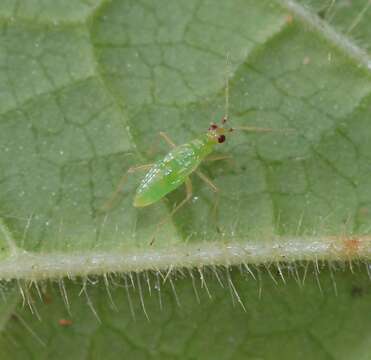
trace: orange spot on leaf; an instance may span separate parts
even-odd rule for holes
[[[290,14],[289,13],[286,17],[286,23],[290,25],[292,24],[294,19],[292,15]]]
[[[58,320],[59,325],[64,327],[71,326],[73,324],[72,320],[68,319],[59,319],[59,322]]]
[[[344,249],[346,254],[349,255],[353,255],[357,254],[360,248],[361,242],[359,239],[355,238],[347,238],[345,239],[344,240]]]

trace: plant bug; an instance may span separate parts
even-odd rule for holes
[[[178,204],[174,208],[167,217],[158,224],[151,243],[152,245],[155,235],[168,218],[172,216],[192,198],[192,183],[189,175],[194,173],[198,176],[215,192],[219,191],[216,185],[205,175],[199,169],[199,165],[205,160],[219,160],[229,158],[229,156],[221,156],[209,157],[217,145],[225,143],[229,134],[236,130],[241,130],[251,132],[260,132],[283,131],[269,128],[252,127],[248,126],[236,127],[228,127],[229,89],[228,73],[226,70],[225,89],[225,113],[220,124],[212,123],[205,133],[197,138],[181,145],[176,145],[165,132],[160,132],[159,134],[171,148],[167,155],[162,159],[152,164],[147,164],[129,168],[116,189],[111,198],[104,207],[109,208],[118,193],[120,192],[127,175],[139,170],[148,170],[138,187],[133,200],[133,206],[139,208],[145,207],[157,202],[185,183],[186,197]],[[227,67],[228,65],[228,54],[227,56]]]

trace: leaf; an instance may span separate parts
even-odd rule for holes
[[[180,304],[178,306],[169,281],[166,285],[161,284],[161,291],[156,290],[156,277],[149,275],[152,292],[150,297],[145,277],[141,278],[143,302],[150,321],[146,319],[141,303],[137,279],[134,275],[135,288],[128,287],[133,309],[132,315],[125,288],[109,286],[111,297],[117,309],[113,311],[112,304],[103,283],[87,286],[87,293],[91,303],[101,322],[99,323],[88,305],[85,292],[79,295],[82,284],[78,282],[74,284],[66,283],[69,298],[71,305],[69,314],[62,299],[59,286],[44,286],[45,304],[35,306],[42,321],[38,320],[28,309],[18,311],[10,320],[0,338],[0,346],[3,359],[47,358],[64,359],[120,359],[124,357],[132,359],[150,358],[159,359],[207,359],[211,358],[226,359],[274,359],[278,358],[297,359],[368,359],[370,351],[369,338],[370,322],[364,320],[370,306],[370,281],[364,271],[352,274],[348,271],[332,274],[324,270],[317,276],[322,289],[321,293],[310,266],[304,287],[299,286],[291,276],[285,285],[276,275],[277,286],[264,270],[259,281],[241,275],[237,269],[233,271],[218,269],[219,277],[224,285],[224,290],[210,272],[203,273],[212,299],[201,285],[195,270],[196,287],[200,300],[199,304],[188,278],[171,278]],[[229,293],[231,284],[237,291],[246,308],[245,313],[234,296]],[[160,306],[159,293],[161,297],[162,311]],[[114,278],[122,283],[124,279]],[[337,294],[333,291],[336,284]],[[130,277],[125,278],[130,284]]]
[[[173,4],[156,8],[124,2],[111,2],[106,4],[77,7],[76,14],[67,7],[58,16],[47,6],[39,17],[25,7],[15,9],[17,16],[11,17],[5,8],[2,39],[3,87],[1,126],[1,214],[8,233],[9,257],[0,263],[2,278],[37,278],[113,271],[141,270],[174,266],[241,263],[241,259],[254,263],[280,259],[346,258],[350,255],[365,257],[369,250],[369,175],[368,114],[371,83],[368,69],[363,66],[368,57],[361,49],[353,51],[341,36],[328,27],[319,27],[315,19],[287,3],[241,4],[234,2],[215,7],[207,3]],[[128,167],[152,161],[166,153],[167,147],[159,144],[157,132],[166,131],[177,144],[187,142],[205,131],[210,120],[216,121],[224,115],[224,84],[227,51],[230,55],[230,125],[252,125],[277,129],[288,128],[294,131],[263,134],[235,133],[219,151],[233,160],[208,163],[201,167],[221,191],[216,216],[213,210],[216,198],[206,184],[194,178],[194,199],[166,223],[156,234],[155,245],[149,246],[157,225],[184,196],[184,189],[173,192],[165,201],[144,209],[136,209],[130,204],[140,177],[130,176],[113,208],[102,211]],[[357,237],[355,247],[348,243],[344,235]],[[198,255],[199,246],[207,255],[201,260]],[[156,262],[147,254],[158,254]],[[82,16],[90,21],[73,20]]]
[[[370,57],[362,42],[370,42],[369,24],[370,14],[364,1],[356,2],[351,12],[344,9],[341,3],[310,2],[312,11],[293,1],[184,2],[75,1],[73,6],[63,1],[0,2],[0,279],[19,279],[24,289],[28,289],[27,281],[156,269],[170,272],[174,268],[202,268],[207,265],[277,264],[288,262],[285,274],[294,272],[296,261],[366,260],[370,257]],[[231,157],[231,161],[205,162],[201,169],[221,191],[214,213],[216,198],[205,183],[193,177],[193,198],[157,232],[155,242],[150,246],[157,225],[185,197],[183,188],[169,195],[166,200],[144,209],[134,209],[130,203],[140,179],[140,174],[128,177],[121,192],[107,212],[104,208],[128,167],[150,162],[162,157],[169,150],[158,138],[158,131],[165,131],[178,145],[195,138],[207,129],[210,121],[218,121],[225,113],[225,77],[230,76],[230,124],[293,130],[267,133],[233,132],[217,152]],[[28,353],[40,353],[35,344],[54,341],[61,345],[60,331],[56,318],[51,326],[56,327],[54,340],[42,335],[48,330],[41,326],[32,332],[28,313],[17,312],[15,318],[9,310],[0,310],[0,320],[8,321],[8,328],[19,333],[28,332],[33,340]],[[225,317],[214,321],[224,325],[235,310],[217,301],[205,306],[210,314],[225,308]],[[354,280],[348,273],[340,281],[339,288],[348,290],[345,306],[356,306],[354,298],[348,296]],[[94,346],[103,348],[108,329],[96,336],[102,345],[95,345],[81,356],[93,357]],[[306,299],[290,288],[284,288],[283,295],[305,302]],[[106,296],[97,288],[92,298],[99,303]],[[34,297],[24,290],[25,301],[34,309]],[[2,335],[10,354],[17,346]],[[281,296],[269,287],[273,300],[268,307]],[[182,280],[182,288],[188,294],[190,281]],[[243,294],[249,293],[249,287],[240,279]],[[112,314],[100,316],[108,322],[116,320]],[[41,311],[49,318],[53,312],[45,307]],[[237,333],[243,325],[222,332]],[[150,345],[130,345],[138,351]],[[76,285],[68,284],[67,289],[76,293]],[[362,39],[358,45],[350,36],[354,35]],[[363,304],[350,322],[363,312]],[[262,355],[264,343],[256,341]],[[230,54],[230,63],[226,69],[226,54]],[[341,306],[337,300],[330,301],[331,306]],[[94,344],[94,333],[86,336]],[[167,319],[161,315],[158,327]],[[216,278],[209,282],[217,289]],[[111,336],[121,339],[120,331]],[[361,329],[355,333],[363,340]],[[81,324],[89,315],[81,315]],[[241,358],[244,350],[235,350]],[[313,287],[303,287],[309,294]],[[79,353],[90,345],[75,350]],[[264,321],[266,329],[271,319]],[[296,342],[302,344],[305,335]]]

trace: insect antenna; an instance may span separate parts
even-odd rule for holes
[[[237,126],[239,127],[234,127],[230,129],[230,131],[234,131],[235,130],[239,131],[258,132],[274,132],[291,133],[296,131],[293,129],[287,128],[283,129],[265,128],[249,126]]]
[[[224,116],[222,119],[222,124],[225,124],[229,118],[229,86],[230,66],[230,54],[228,51],[226,54],[225,74],[225,103]]]
[[[226,55],[225,72],[225,104],[224,115],[221,122],[223,126],[226,124],[229,119],[229,103],[230,89],[229,82],[231,63],[231,59],[230,52],[227,51]],[[239,130],[251,132],[278,132],[289,133],[294,131],[294,129],[281,129],[265,128],[250,126],[240,126],[236,127],[232,127],[226,130],[230,132],[235,130]],[[216,125],[212,124],[216,129]]]

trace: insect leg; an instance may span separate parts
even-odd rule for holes
[[[229,155],[210,155],[206,157],[203,161],[211,161],[228,160],[233,159],[233,157]]]
[[[144,170],[148,169],[153,166],[153,163],[149,164],[145,164],[137,166],[133,166],[128,169],[127,172],[128,173],[134,173],[139,170]]]
[[[192,195],[192,183],[189,177],[185,180],[186,195],[185,199],[184,199],[173,209],[169,215],[168,215],[159,223],[158,224],[154,233],[151,240],[150,245],[154,244],[155,238],[155,237],[161,228],[175,213],[191,199]]]
[[[185,199],[184,199],[174,208],[170,214],[170,217],[174,215],[183,205],[191,199],[192,195],[192,183],[189,177],[185,180],[186,195]]]
[[[197,170],[195,171],[198,176],[213,190],[211,191],[217,192],[215,193],[219,192],[219,188],[205,175],[201,172],[201,171]]]
[[[134,166],[130,167],[122,177],[119,182],[117,186],[115,191],[113,192],[111,196],[103,205],[100,210],[101,211],[105,212],[111,209],[115,200],[116,200],[119,194],[122,190],[122,188],[125,183],[127,179],[129,174],[135,173],[136,171],[149,169],[149,168],[153,166],[153,164],[143,164],[145,165]]]
[[[236,163],[235,164],[235,159],[230,155],[209,155],[202,161],[216,161],[225,160],[231,165],[234,167],[235,167]]]
[[[176,146],[176,145],[171,139],[165,132],[159,132],[159,134],[165,141],[170,147],[175,148]]]
[[[172,148],[175,148],[176,146],[176,145],[166,133],[161,131],[157,134]],[[152,150],[147,153],[149,154],[153,154],[154,151],[155,153],[157,148],[158,150],[159,143],[161,139],[157,138],[156,141],[151,147]]]
[[[219,188],[213,183],[211,179],[208,178],[208,177],[198,170],[197,169],[196,173],[216,194],[216,197],[212,213],[215,220],[216,222],[217,216],[217,209],[219,202]]]

